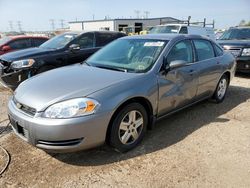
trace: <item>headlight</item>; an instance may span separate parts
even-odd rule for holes
[[[20,60],[12,62],[11,67],[13,69],[18,69],[25,68],[29,67],[33,65],[35,61],[34,59],[26,59],[24,60]]]
[[[244,48],[242,52],[241,56],[250,56],[250,48]]]
[[[42,116],[47,118],[58,119],[69,118],[82,116],[89,115],[95,113],[96,110],[99,105],[99,103],[93,99],[85,98],[75,98],[77,99],[72,99],[65,101],[57,103],[51,106],[46,109]]]

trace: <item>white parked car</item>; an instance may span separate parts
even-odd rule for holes
[[[149,32],[149,34],[164,33],[172,34],[170,33],[177,34],[191,34],[204,36],[208,37],[213,40],[216,40],[216,38],[214,30],[212,27],[204,27],[196,25],[180,24],[167,24],[165,25],[159,25],[152,28]]]

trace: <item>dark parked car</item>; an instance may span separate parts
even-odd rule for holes
[[[250,27],[234,27],[224,32],[224,33],[217,42],[224,48],[224,50],[230,51],[235,57],[237,62],[237,71],[239,72],[243,72],[250,73]]]
[[[84,32],[80,33],[74,32],[65,33],[57,36],[51,39],[44,43],[40,46],[36,48],[31,48],[7,54],[0,57],[0,80],[3,85],[12,89],[13,90],[23,81],[34,75],[59,67],[81,62],[83,61],[102,47],[108,43],[118,38],[125,36],[125,34],[117,32],[103,31],[93,31],[91,32]]]
[[[4,37],[0,39],[0,55],[6,54],[6,53],[18,50],[34,47],[40,46],[41,44],[45,42],[49,39],[48,37],[34,36],[18,35],[20,36],[10,36]]]

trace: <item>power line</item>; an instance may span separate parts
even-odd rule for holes
[[[140,11],[138,10],[133,11],[135,12],[136,16],[136,18],[139,18],[140,14]]]
[[[15,30],[13,28],[13,21],[9,21],[10,32],[11,31]]]
[[[66,20],[63,19],[58,20],[60,21],[61,28],[63,29],[64,27],[64,21]]]
[[[52,31],[56,30],[55,29],[55,20],[53,19],[51,19],[49,20],[51,25]]]
[[[17,26],[20,32],[22,31],[22,22],[21,21],[17,21]]]
[[[148,18],[150,13],[149,11],[144,11],[145,17],[146,18]]]

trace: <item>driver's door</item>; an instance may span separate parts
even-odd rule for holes
[[[79,37],[72,41],[69,46],[73,44],[79,45],[80,47],[80,49],[78,50],[70,50],[70,48],[67,49],[68,53],[68,58],[67,62],[68,64],[72,64],[81,62],[85,60],[91,55],[95,53],[99,48],[96,48],[95,45],[95,39],[94,34],[93,32],[89,32],[83,34]]]
[[[184,40],[174,45],[167,56],[166,60],[169,65],[173,61],[178,60],[182,60],[186,62],[183,66],[171,69],[166,73],[164,70],[158,74],[159,93],[158,113],[160,117],[161,116],[184,106],[193,101],[196,95],[197,89],[198,78],[197,71],[198,66],[194,62],[194,53],[193,46],[190,40]]]

